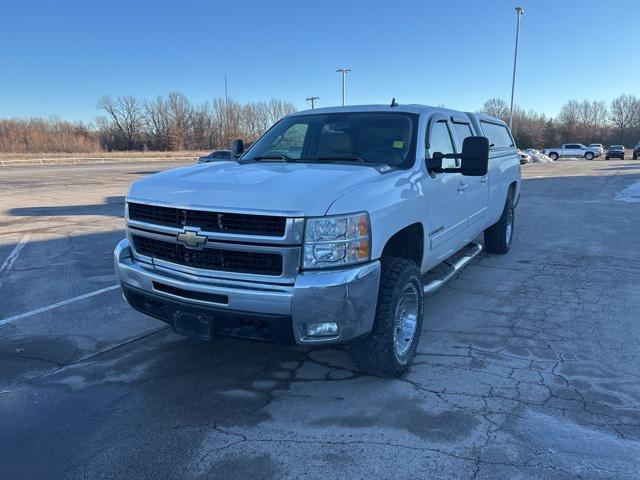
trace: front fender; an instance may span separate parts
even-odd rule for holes
[[[408,226],[417,223],[422,224],[425,232],[430,231],[425,222],[427,215],[427,205],[421,185],[422,172],[410,170],[406,171],[397,171],[381,176],[372,182],[367,183],[340,197],[328,208],[326,215],[333,215],[349,213],[365,210],[369,213],[371,223],[372,241],[372,259],[379,259],[387,242],[395,233]]]

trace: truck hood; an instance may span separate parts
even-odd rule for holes
[[[293,216],[322,216],[338,197],[381,175],[375,168],[360,165],[291,163],[254,163],[240,164],[234,161],[192,165],[173,169],[146,177],[134,183],[129,190],[127,200],[195,208],[219,209],[223,211],[261,211]]]

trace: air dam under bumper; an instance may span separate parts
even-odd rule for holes
[[[212,334],[237,336],[283,342],[289,337],[299,344],[324,344],[345,342],[365,335],[371,331],[375,314],[381,268],[378,260],[346,269],[304,272],[297,276],[294,285],[279,285],[266,283],[242,282],[193,276],[158,268],[146,263],[137,262],[132,256],[129,242],[125,238],[114,249],[114,267],[126,298],[134,308],[173,325],[175,330],[175,312],[179,310],[203,318],[205,322],[209,322]],[[338,324],[338,335],[311,338],[307,334],[307,324],[333,322]],[[271,337],[245,335],[246,329],[236,328],[237,335],[230,328],[233,319],[238,323],[261,325],[277,333]]]

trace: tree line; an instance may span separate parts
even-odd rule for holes
[[[576,142],[585,144],[600,143],[604,145],[621,144],[632,146],[640,141],[640,98],[629,94],[623,94],[614,99],[607,105],[604,101],[570,100],[563,105],[555,118],[546,116],[531,110],[526,111],[518,106],[514,107],[512,129],[518,148],[541,148]],[[493,98],[486,101],[480,111],[500,118],[507,122],[509,117],[509,107],[503,99]]]
[[[102,96],[96,104],[101,115],[93,123],[73,122],[53,118],[13,119],[0,119],[0,151],[13,153],[68,152],[88,153],[102,151],[151,150],[155,151],[186,150],[209,150],[213,148],[228,148],[234,138],[240,138],[252,142],[282,117],[295,111],[295,107],[289,102],[274,98],[268,101],[241,103],[231,99],[227,100],[219,98],[198,104],[191,103],[185,95],[171,91],[166,97],[160,96],[152,100],[139,99],[133,96]]]
[[[174,150],[207,150],[215,148],[228,148],[234,137],[253,141],[283,116],[296,110],[292,103],[274,98],[268,101],[243,103],[219,98],[206,102],[193,104],[183,93],[171,92],[153,99],[141,99],[133,96],[101,97],[96,104],[101,115],[92,123],[66,121],[56,118],[0,119],[0,152],[23,153],[89,152],[139,150],[167,151]],[[610,102],[583,100],[569,100],[563,105],[556,118],[514,106],[513,132],[519,148],[539,148],[573,142],[610,144],[619,143],[631,146],[640,141],[640,98],[624,93]],[[503,99],[493,98],[485,102],[480,111],[508,121],[509,107]]]

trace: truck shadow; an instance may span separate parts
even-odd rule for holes
[[[100,216],[123,217],[124,211],[125,196],[113,196],[105,197],[104,202],[99,204],[79,205],[49,206],[34,207],[14,208],[7,211],[8,214],[14,216],[38,217],[43,216],[91,216],[96,215]]]

